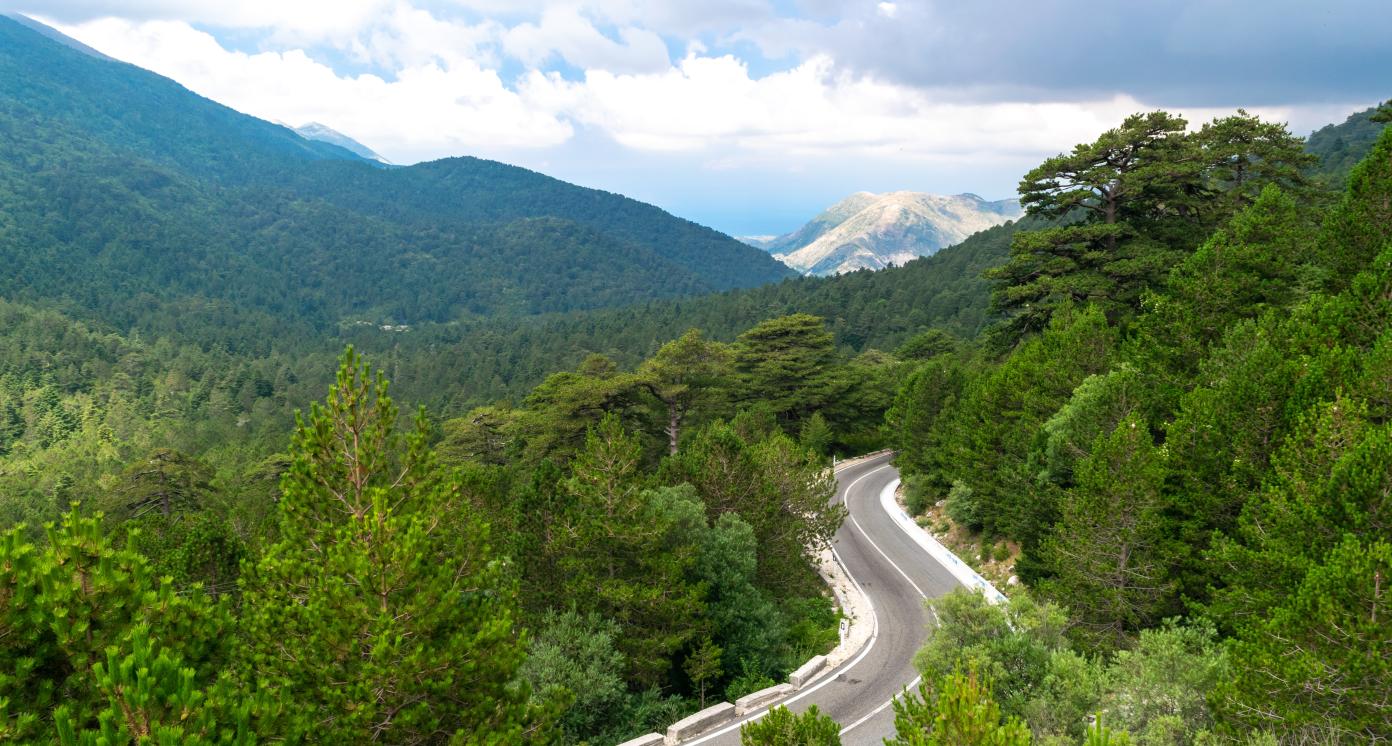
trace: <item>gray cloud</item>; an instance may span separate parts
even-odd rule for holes
[[[818,51],[830,54],[842,65],[894,81],[979,100],[1053,100],[1125,93],[1141,98],[1195,106],[1226,105],[1239,100],[1251,106],[1369,100],[1392,95],[1392,3],[1385,0],[1190,0],[1087,3],[1070,0],[900,0],[889,15],[873,2],[843,3],[840,20],[828,25],[788,19],[746,33],[772,55]],[[828,1],[816,0],[816,11],[828,12]]]

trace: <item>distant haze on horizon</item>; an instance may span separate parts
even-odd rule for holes
[[[397,164],[466,154],[509,162],[582,185],[622,193],[734,235],[776,235],[790,231],[829,205],[856,191],[971,192],[993,200],[1013,196],[1018,177],[1044,158],[1091,138],[1135,111],[1161,108],[1184,114],[1195,125],[1240,107],[1288,124],[1300,136],[1392,95],[1380,74],[1392,68],[1391,3],[1369,0],[1335,0],[1318,6],[1287,0],[1094,6],[1060,0],[962,3],[817,0],[706,0],[702,2],[642,3],[631,0],[338,0],[215,2],[207,0],[0,0],[0,9],[31,15],[105,54],[152,70],[239,111],[296,125],[317,121],[356,139]]]

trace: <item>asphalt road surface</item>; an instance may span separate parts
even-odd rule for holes
[[[875,631],[871,641],[847,662],[816,679],[783,703],[797,713],[813,705],[843,725],[842,741],[845,746],[879,746],[884,738],[893,736],[893,712],[890,702],[906,688],[916,689],[919,677],[911,661],[925,639],[928,617],[922,601],[960,587],[960,583],[892,520],[881,505],[880,495],[898,476],[887,455],[839,471],[837,500],[846,502],[850,514],[834,540],[834,547],[849,575],[861,586],[873,606]],[[767,710],[759,710],[701,737],[683,743],[689,745],[727,746],[739,743],[739,725],[762,716]]]

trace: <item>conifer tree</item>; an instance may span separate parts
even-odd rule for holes
[[[762,322],[741,334],[734,345],[734,365],[745,399],[767,407],[776,414],[782,424],[797,423],[813,412],[825,407],[848,388],[849,384],[837,376],[836,353],[832,336],[820,318],[806,314],[795,314]]]
[[[1201,186],[1200,158],[1184,138],[1185,120],[1159,111],[1129,116],[1120,127],[1107,131],[1093,143],[1077,145],[1072,152],[1051,158],[1025,175],[1019,188],[1021,202],[1030,215],[1065,221],[1064,225],[1016,234],[1011,249],[1011,261],[987,275],[998,282],[993,294],[993,307],[1012,316],[1011,324],[1017,334],[1041,331],[1058,307],[1070,303],[1098,303],[1112,319],[1138,305],[1141,291],[1149,284],[1158,284],[1177,257],[1173,248],[1143,232],[1146,222],[1158,219],[1157,204],[1172,197],[1186,199]]]
[[[177,681],[145,679],[131,696],[143,697],[150,707],[163,708],[162,699],[180,695],[191,707],[204,700],[203,690],[215,679],[224,661],[229,622],[225,605],[211,603],[197,586],[178,594],[170,581],[156,577],[143,556],[114,546],[101,529],[100,517],[81,517],[72,510],[47,528],[47,545],[41,549],[26,541],[23,525],[0,535],[0,684],[0,716],[0,734],[22,742],[103,729],[119,707],[108,706],[118,687],[110,678],[135,674],[114,664],[130,655],[150,667],[164,657],[163,672],[177,671]],[[147,721],[179,725],[177,712],[148,713]],[[160,656],[150,655],[150,646],[158,644]]]
[[[671,524],[653,511],[654,496],[643,489],[641,467],[642,449],[635,436],[628,435],[615,415],[608,415],[588,432],[585,446],[572,463],[572,473],[564,486],[572,501],[560,517],[552,550],[562,575],[556,581],[554,605],[598,612],[622,625],[625,633],[617,642],[628,663],[630,677],[648,686],[664,682],[672,657],[700,628],[702,589],[684,580],[696,557],[696,548],[669,541]]]
[[[958,670],[934,682],[921,684],[917,695],[909,694],[894,701],[895,738],[885,740],[886,746],[1029,746],[1032,736],[1027,726],[1017,718],[1002,719],[1000,707],[994,700],[990,682],[973,670],[964,671]]]
[[[490,553],[487,528],[465,502],[458,478],[439,467],[429,447],[430,434],[423,413],[405,438],[396,432],[397,411],[387,393],[387,385],[348,348],[326,402],[298,419],[291,450],[292,464],[282,480],[281,537],[244,576],[243,663],[247,677],[295,703],[288,732],[329,742],[419,742],[452,739],[468,743],[515,743],[538,735],[526,688],[517,678],[525,644],[514,624],[514,591],[503,561]]]
[[[740,732],[741,746],[841,746],[840,725],[830,717],[820,712],[816,705],[812,705],[804,712],[796,715],[785,706],[774,707],[761,719],[742,726]]]
[[[645,361],[638,371],[638,380],[666,409],[665,433],[668,437],[668,455],[676,454],[683,425],[693,407],[715,395],[715,391],[729,371],[730,353],[725,345],[705,340],[700,330],[692,329],[676,340],[663,345],[654,356]]]
[[[1098,440],[1090,456],[1077,466],[1077,486],[1065,492],[1057,526],[1041,549],[1042,558],[1053,574],[1043,585],[1047,595],[1074,608],[1080,636],[1091,646],[1106,650],[1126,647],[1131,634],[1159,619],[1172,591],[1171,568],[1174,561],[1167,546],[1162,489],[1165,476],[1164,465],[1145,424],[1133,415],[1123,420],[1112,433]]]

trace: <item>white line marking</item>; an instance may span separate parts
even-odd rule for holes
[[[868,721],[893,704],[903,693],[902,691],[900,695],[896,695],[889,700],[882,704],[866,715],[847,726],[840,731],[840,735],[844,735],[858,726]],[[922,677],[918,676],[905,687],[905,690],[913,689],[922,681]]]
[[[774,706],[785,706],[801,700],[833,682],[842,674],[851,670],[870,653],[878,639],[878,616],[870,599],[833,546],[832,551],[838,561],[846,570],[846,574],[861,592],[870,608],[872,627],[870,640],[862,650],[850,663],[828,672],[837,675],[823,675],[820,681],[790,698],[781,702],[773,704],[744,719],[691,741],[685,742],[684,746],[695,746],[733,731],[748,723],[756,721],[764,716]],[[847,496],[860,481],[890,466],[885,464],[870,471],[853,481],[844,491]]]
[[[924,599],[929,597],[921,589],[899,565],[894,562],[889,557],[874,541],[858,522],[854,515],[851,515],[851,519],[857,528],[874,549],[884,558],[886,562],[896,570],[919,594]],[[897,480],[887,485],[885,489],[888,490],[893,488],[897,484]]]

